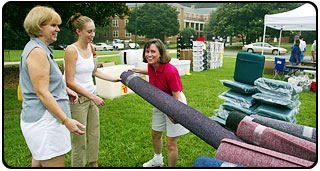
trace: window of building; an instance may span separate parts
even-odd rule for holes
[[[130,38],[131,37],[131,33],[126,30],[125,33],[126,31],[125,36],[126,38]]]
[[[118,27],[118,20],[112,20],[112,26],[114,27]]]
[[[145,38],[145,35],[140,35],[137,37],[141,38]]]
[[[204,21],[207,21],[208,19],[207,15],[204,16]]]
[[[125,19],[125,24],[126,26],[129,22],[129,20],[127,19]]]
[[[113,33],[113,37],[115,38],[119,37],[119,31],[118,30],[114,30]]]
[[[185,25],[186,28],[190,27],[189,24],[189,22],[186,22]]]

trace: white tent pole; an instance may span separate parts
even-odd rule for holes
[[[263,39],[262,49],[262,53],[261,53],[263,56],[264,50],[265,39],[266,29],[266,24],[264,24],[264,28]]]
[[[278,53],[278,57],[280,53],[280,46],[281,42],[282,32],[283,29],[281,27],[280,31],[279,42],[278,49],[279,47]]]

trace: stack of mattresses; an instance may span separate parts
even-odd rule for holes
[[[317,153],[316,145],[314,142],[316,138],[316,129],[278,120],[255,115],[248,116],[242,112],[232,111],[228,116],[225,127],[235,132],[237,136],[244,140],[247,143],[227,139],[223,139],[216,153],[215,158],[226,162],[249,167],[311,167],[317,159]]]
[[[225,120],[227,117],[229,112],[234,110],[243,112],[249,115],[255,110],[258,105],[253,97],[252,99],[252,94],[259,92],[254,84],[254,81],[262,76],[264,69],[265,57],[262,55],[244,52],[238,52],[237,57],[236,64],[234,74],[234,80],[221,80],[222,84],[231,89],[219,95],[219,99],[220,98],[226,101],[217,109],[213,112],[217,115],[211,118],[223,125],[225,124]]]
[[[255,100],[261,103],[255,110],[255,113],[261,116],[263,116],[276,119],[294,123],[296,120],[296,115],[299,111],[299,107],[301,103],[298,99],[299,97],[298,93],[302,91],[301,87],[295,86],[287,82],[276,80],[264,78],[260,78],[256,80],[255,79],[254,83],[259,91],[260,92],[253,95],[252,96]]]

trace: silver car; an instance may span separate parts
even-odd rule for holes
[[[94,47],[96,51],[100,51],[101,50],[102,51],[113,50],[113,46],[109,45],[105,43],[96,43],[94,46]]]
[[[242,48],[243,51],[245,51],[253,53],[260,53],[262,52],[263,42],[255,42],[257,43],[247,44],[249,45],[244,45]],[[279,55],[282,54],[286,54],[288,52],[287,49],[283,48],[275,47],[267,43],[264,43],[264,53],[272,53],[274,55],[278,55],[278,52],[280,52]]]

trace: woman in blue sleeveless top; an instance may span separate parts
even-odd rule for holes
[[[85,127],[77,121],[71,118],[69,103],[69,96],[72,103],[76,103],[78,98],[76,93],[66,87],[62,74],[57,64],[53,59],[53,51],[47,46],[56,41],[58,33],[60,30],[58,26],[61,22],[61,18],[52,8],[37,6],[32,9],[25,18],[24,25],[25,30],[32,39],[27,43],[21,56],[19,80],[23,99],[20,125],[22,132],[32,156],[31,167],[64,167],[65,158],[65,154],[71,150],[70,131],[78,136],[85,133],[79,129]]]

